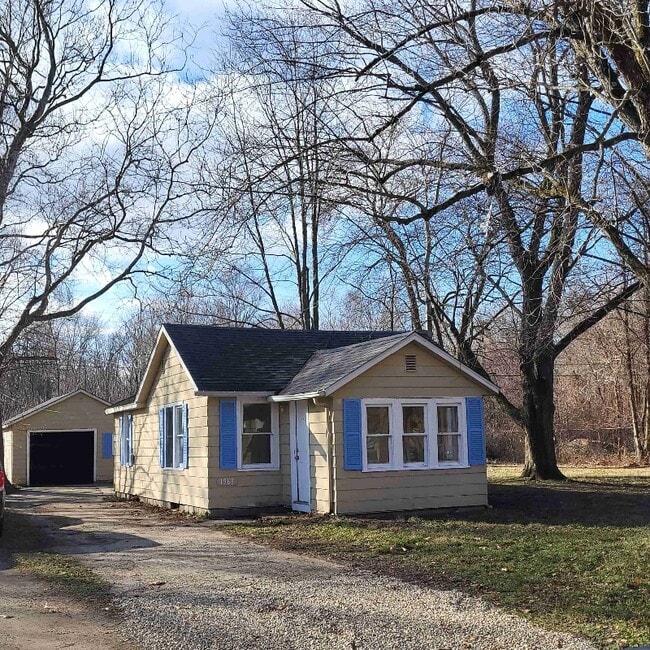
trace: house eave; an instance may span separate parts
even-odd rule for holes
[[[267,399],[271,402],[281,402],[298,401],[308,399],[319,398],[325,396],[325,392],[326,391],[322,390],[305,393],[296,394],[280,395],[272,395]]]
[[[141,408],[142,405],[140,405],[134,402],[135,403],[124,404],[110,407],[105,410],[105,414],[109,415],[131,411]]]
[[[245,397],[268,398],[274,395],[269,391],[214,391],[198,390],[194,392],[194,396],[205,397]]]

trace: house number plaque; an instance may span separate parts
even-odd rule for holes
[[[225,477],[221,478],[217,478],[217,485],[222,486],[235,486],[237,483],[237,479],[233,477]]]

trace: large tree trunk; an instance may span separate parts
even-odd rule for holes
[[[552,352],[547,352],[540,355],[530,363],[522,364],[523,380],[523,408],[526,425],[525,463],[522,477],[546,480],[552,479],[561,480],[565,479],[557,464],[554,434],[554,356]]]

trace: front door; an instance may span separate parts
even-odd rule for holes
[[[292,502],[293,511],[310,512],[311,492],[309,444],[310,432],[308,418],[308,403],[305,399],[291,404],[291,457],[292,461],[291,468]]]

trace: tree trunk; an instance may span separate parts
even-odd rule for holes
[[[5,474],[5,490],[7,494],[12,494],[15,490],[15,488],[7,476],[5,470],[5,455],[4,444],[3,421],[3,415],[2,408],[0,405],[0,468]]]
[[[2,408],[0,405],[0,470],[4,471],[5,467],[5,459],[4,442],[3,423],[3,419]]]
[[[522,364],[523,380],[523,409],[526,423],[525,462],[522,476],[526,478],[546,480],[562,480],[566,478],[558,468],[555,446],[554,431],[554,356],[551,352],[542,354],[529,364]]]

